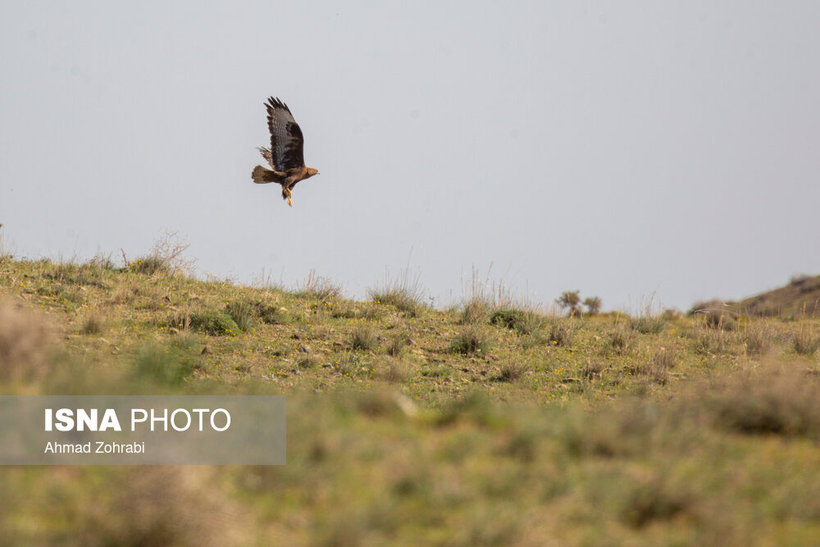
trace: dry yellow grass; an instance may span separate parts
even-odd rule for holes
[[[738,317],[731,330],[710,327],[698,318],[672,316],[637,323],[619,313],[571,318],[511,313],[491,324],[492,307],[468,322],[460,310],[445,312],[422,307],[414,314],[390,305],[220,282],[200,282],[184,276],[87,265],[4,260],[0,269],[0,384],[5,393],[275,393],[288,395],[288,465],[275,467],[175,468],[13,468],[0,473],[0,525],[9,541],[24,544],[74,543],[261,544],[624,544],[811,544],[819,542],[820,380],[817,352],[797,351],[793,342],[802,332],[816,333],[820,323],[812,318],[787,321]],[[230,310],[250,321],[245,332],[198,331],[184,318]],[[94,313],[106,319],[102,332],[82,334]],[[526,328],[515,328],[518,318],[528,318]]]
[[[54,329],[43,314],[39,314],[25,307],[22,301],[4,297],[0,302],[0,382],[9,384],[42,382],[54,367],[48,357],[49,350],[55,340]]]

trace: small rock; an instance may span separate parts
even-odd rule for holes
[[[310,346],[306,345],[303,345],[298,348],[298,350],[299,352],[304,353],[310,353],[311,349]]]

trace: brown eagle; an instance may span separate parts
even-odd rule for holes
[[[261,147],[257,149],[274,170],[270,170],[258,164],[253,170],[252,175],[253,182],[260,184],[274,182],[279,183],[282,187],[282,197],[292,206],[292,189],[298,182],[319,174],[318,170],[305,166],[303,155],[303,136],[300,128],[293,117],[287,105],[278,98],[270,97],[265,105],[267,110],[267,121],[271,139],[271,149]]]

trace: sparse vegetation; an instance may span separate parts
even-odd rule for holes
[[[252,304],[244,300],[230,300],[225,307],[225,311],[230,318],[234,321],[239,329],[244,332],[251,330],[256,324],[253,313],[254,310]]]
[[[515,331],[522,335],[530,335],[544,326],[545,318],[533,312],[516,309],[503,309],[497,310],[490,315],[490,323],[494,325],[502,326]]]
[[[746,353],[751,356],[761,356],[766,354],[771,350],[776,334],[772,328],[768,324],[765,320],[761,320],[746,326],[744,330],[744,341],[746,349]]]
[[[86,265],[91,267],[93,269],[110,270],[114,270],[116,267],[113,259],[110,254],[98,254],[91,258]]]
[[[791,318],[820,317],[820,275],[814,276],[801,274],[793,276],[786,286],[745,299],[731,306],[739,314],[751,316]]]
[[[574,337],[577,326],[576,320],[571,318],[567,319],[555,318],[550,321],[549,327],[548,342],[555,346],[573,346]]]
[[[580,291],[567,291],[563,292],[556,302],[562,309],[565,309],[570,317],[574,317],[580,313],[580,303],[581,305]]]
[[[583,304],[587,309],[587,315],[593,316],[599,314],[602,306],[602,300],[598,297],[588,297],[584,299]]]
[[[502,365],[497,376],[494,378],[498,381],[503,382],[514,382],[520,379],[526,370],[526,366],[521,363],[516,361],[510,361]]]
[[[257,300],[252,305],[256,315],[260,318],[262,322],[269,325],[282,324],[287,322],[287,317],[281,308],[263,301]]]
[[[28,383],[44,380],[50,373],[53,367],[48,358],[48,347],[54,342],[53,333],[45,317],[25,308],[20,304],[4,298],[0,298],[0,382],[6,384]]]
[[[392,335],[390,339],[390,343],[387,349],[388,354],[395,357],[401,356],[406,346],[410,344],[410,339],[406,332],[401,331]]]
[[[559,298],[555,300],[556,304],[566,311],[569,317],[574,317],[582,314],[582,306],[586,308],[586,315],[593,316],[599,314],[602,306],[602,302],[600,298],[595,296],[585,298],[582,302],[581,298],[580,291],[564,291]]]
[[[651,377],[656,383],[665,384],[670,381],[670,372],[675,366],[678,360],[677,355],[675,351],[664,347],[659,347],[654,353],[649,363],[645,368],[645,373]]]
[[[313,370],[322,364],[320,358],[314,355],[305,355],[297,360],[297,368],[304,370]]]
[[[369,295],[372,301],[378,304],[390,305],[414,318],[425,306],[425,298],[419,275],[412,275],[408,266],[397,278],[391,279],[386,275],[383,283],[379,286],[370,290]]]
[[[9,262],[13,260],[13,254],[9,250],[5,242],[3,234],[3,226],[0,222],[0,263],[8,261]]]
[[[469,324],[481,323],[486,321],[490,309],[486,302],[480,299],[475,298],[470,300],[463,305],[462,314],[462,323]]]
[[[767,368],[758,374],[746,373],[732,383],[724,382],[708,395],[708,402],[713,413],[712,418],[717,426],[745,434],[797,436],[820,440],[820,382],[790,371]]]
[[[139,349],[135,362],[135,373],[140,377],[149,379],[160,383],[174,386],[178,385],[188,378],[199,365],[198,360],[199,354],[196,350],[197,343],[191,338],[183,338],[172,344],[163,345],[149,344]]]
[[[403,383],[408,379],[412,372],[410,367],[403,360],[396,358],[392,358],[383,363],[382,376],[385,380],[391,383]]]
[[[102,333],[105,324],[102,318],[96,313],[93,312],[85,318],[79,333],[86,335],[96,335]]]
[[[131,262],[123,255],[126,266],[132,272],[150,275],[159,274],[190,274],[193,269],[193,261],[182,256],[189,246],[187,242],[182,241],[175,232],[166,232],[154,245],[148,254]]]
[[[451,341],[450,349],[452,352],[466,355],[469,354],[479,354],[488,352],[490,344],[490,339],[486,332],[479,326],[467,326]]]
[[[696,303],[692,308],[689,313],[694,316],[702,318],[706,326],[713,328],[723,328],[730,331],[734,324],[734,314],[729,305],[722,301],[718,300],[711,300],[706,302]]]
[[[355,350],[363,350],[365,351],[374,349],[377,346],[378,342],[377,336],[372,328],[366,325],[360,325],[351,333],[351,347]]]
[[[623,355],[629,352],[632,347],[634,339],[633,330],[628,326],[621,322],[616,324],[609,336],[609,346],[616,354]]]
[[[815,333],[815,329],[808,325],[803,325],[800,329],[795,332],[792,340],[792,344],[795,352],[799,355],[808,356],[813,356],[820,346],[820,337]]]
[[[0,475],[0,523],[7,543],[214,544],[280,543],[415,544],[740,544],[817,543],[820,508],[816,494],[820,472],[820,371],[816,348],[820,321],[809,314],[765,319],[733,314],[730,329],[697,316],[670,316],[645,310],[635,318],[615,312],[558,317],[530,312],[535,307],[494,300],[467,319],[464,306],[445,312],[421,306],[414,315],[393,303],[348,301],[340,297],[270,288],[257,289],[157,272],[150,275],[104,263],[62,264],[5,260],[0,267],[0,388],[5,393],[272,393],[288,395],[288,465],[275,467],[174,468],[136,473],[130,467],[10,468]],[[85,328],[91,317],[104,318],[100,331]],[[256,322],[243,333],[240,322]]]
[[[661,315],[642,315],[632,320],[631,325],[632,329],[642,334],[658,334],[662,332],[667,322],[667,320]]]
[[[738,345],[741,341],[737,334],[720,329],[695,325],[692,330],[692,334],[695,343],[694,348],[697,354],[708,357],[713,357],[730,354],[735,351]]]
[[[511,329],[515,329],[517,325],[523,322],[524,316],[523,310],[509,309],[499,310],[493,312],[490,318],[490,324],[502,326]]]
[[[297,288],[297,294],[307,297],[317,299],[321,301],[326,301],[342,296],[342,290],[340,286],[332,282],[329,278],[319,275],[313,270],[311,270],[305,282]]]
[[[204,310],[195,312],[190,315],[190,327],[203,333],[215,336],[236,335],[241,330],[235,321],[226,313],[219,310]]]

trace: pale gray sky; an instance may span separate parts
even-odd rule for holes
[[[2,2],[0,11],[0,216],[5,244],[21,257],[81,258],[124,249],[130,258],[146,252],[166,229],[187,238],[199,272],[250,283],[263,272],[292,286],[314,270],[342,284],[349,295],[357,295],[408,264],[441,306],[460,296],[473,268],[534,299],[549,302],[569,288],[602,298],[606,309],[636,309],[647,297],[685,310],[697,298],[744,296],[782,284],[794,273],[820,273],[820,106],[820,2],[800,2],[478,2]],[[305,160],[322,174],[296,186],[292,210],[282,201],[277,187],[252,185],[249,172],[261,160],[255,148],[268,142],[263,100],[273,94],[287,101],[306,136]]]

